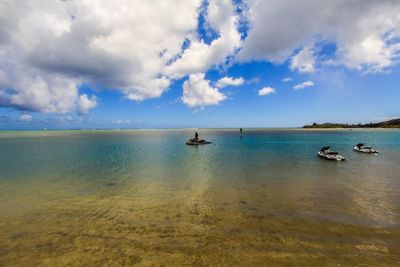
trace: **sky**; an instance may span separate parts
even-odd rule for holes
[[[400,117],[400,67],[400,2],[396,0],[334,0],[330,1],[308,0],[301,1],[283,0],[113,0],[1,0],[0,5],[0,129],[74,129],[129,128],[254,127],[298,127],[315,122],[363,123]]]

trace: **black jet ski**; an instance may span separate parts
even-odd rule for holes
[[[355,151],[363,153],[372,154],[378,154],[379,152],[379,151],[374,149],[370,146],[365,146],[365,144],[361,143],[357,144],[353,149]]]
[[[345,159],[344,157],[338,154],[338,152],[336,152],[330,151],[330,147],[329,146],[321,148],[319,152],[318,151],[318,156],[325,159],[330,160],[340,161],[344,161]]]
[[[205,140],[196,140],[193,138],[194,139],[190,139],[185,143],[188,145],[198,145],[211,144],[213,143]]]

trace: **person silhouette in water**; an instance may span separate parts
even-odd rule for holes
[[[195,136],[194,140],[197,141],[198,141],[198,134],[199,133],[195,132]]]

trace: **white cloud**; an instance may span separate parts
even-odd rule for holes
[[[298,84],[293,87],[295,91],[296,90],[300,90],[305,88],[314,86],[314,82],[312,81],[305,81],[305,82]]]
[[[128,1],[122,0],[110,1],[106,0],[66,1],[38,0],[35,4],[21,0],[5,0],[0,2],[0,59],[0,106],[9,106],[24,110],[64,113],[74,111],[85,112],[94,106],[95,100],[79,95],[78,88],[80,84],[87,83],[93,86],[98,85],[120,91],[129,99],[138,101],[158,97],[167,90],[172,80],[197,72],[203,72],[226,61],[241,46],[241,36],[238,30],[238,17],[235,13],[235,8],[230,0],[210,0],[207,9],[201,9],[202,0],[171,1],[157,0],[150,1],[144,0]],[[199,12],[206,12],[206,22],[210,30],[216,33],[217,37],[209,43],[205,43],[197,33]],[[188,47],[183,48],[183,43],[189,43]]]
[[[342,55],[342,58],[338,59],[336,63],[342,63],[351,68],[356,68],[362,70],[365,66],[369,66],[366,69],[367,72],[374,71],[379,71],[388,67],[394,64],[394,60],[400,55],[400,44],[389,45],[387,42],[390,42],[390,38],[382,38],[378,36],[374,35],[370,35],[365,37],[364,39],[357,43],[346,44],[345,46],[341,47],[339,51]]]
[[[286,77],[282,79],[282,82],[289,82],[293,80],[291,77]]]
[[[209,44],[206,43],[196,35],[189,37],[190,43],[189,47],[179,55],[178,59],[168,66],[166,67],[165,71],[170,77],[179,78],[191,73],[198,73],[207,71],[212,66],[224,62],[227,57],[234,54],[236,50],[240,48],[241,44],[241,35],[238,29],[239,18],[235,11],[231,0],[211,0],[209,3],[206,15],[206,21],[211,29],[217,32],[219,37],[215,39]]]
[[[296,1],[286,0],[271,0],[267,1],[251,0],[246,0],[249,10],[247,14],[250,26],[249,32],[239,56],[240,60],[262,59],[281,63],[290,58],[296,49],[307,46],[311,47],[323,43],[334,43],[337,48],[334,58],[334,62],[348,67],[373,71],[379,71],[395,64],[400,52],[400,16],[400,2],[396,0],[369,1],[359,0],[348,1],[340,0],[325,1],[315,0]],[[299,70],[310,71],[313,65],[309,51],[303,50],[304,54],[297,54],[298,64],[294,63],[294,68],[303,67]],[[306,60],[299,60],[299,56],[305,56]]]
[[[28,122],[32,121],[33,118],[32,117],[30,114],[22,114],[20,115],[18,120],[22,122]]]
[[[198,106],[203,107],[209,105],[215,105],[226,99],[226,96],[221,93],[217,88],[210,87],[210,81],[206,80],[204,73],[199,73],[195,74],[191,74],[188,79],[184,82],[183,87],[183,93],[182,100],[186,105],[190,107],[194,107]]]
[[[313,51],[310,47],[305,47],[291,58],[290,68],[293,70],[297,70],[302,73],[310,73],[314,71],[314,66],[315,62],[314,58]]]
[[[211,68],[223,67],[238,61],[265,60],[276,63],[290,62],[292,69],[310,73],[326,59],[319,56],[321,44],[333,43],[337,49],[329,60],[330,64],[340,64],[363,71],[380,71],[398,64],[400,53],[400,5],[399,0],[354,0],[350,1],[340,0],[325,1],[315,0],[296,1],[288,0],[243,0],[248,10],[240,15],[235,11],[239,1],[225,0],[209,0],[206,5],[203,0],[137,0],[133,1],[119,0],[71,0],[67,1],[37,0],[33,5],[30,1],[18,0],[1,0],[0,6],[0,105],[27,111],[37,111],[51,113],[86,112],[97,104],[95,98],[82,95],[78,89],[81,84],[88,84],[96,89],[107,88],[121,92],[126,98],[137,101],[159,97],[165,92],[173,81],[192,74],[206,72]],[[205,17],[205,31],[216,38],[205,41],[199,33],[199,14]],[[243,18],[249,20],[248,36],[244,40],[239,30]],[[292,54],[302,48],[298,54]]]
[[[242,77],[237,78],[225,76],[217,81],[216,86],[216,87],[221,88],[228,86],[238,86],[242,85],[245,81]]]
[[[263,88],[258,91],[258,95],[261,96],[270,95],[268,94],[273,94],[275,93],[275,89],[271,87],[265,87]]]
[[[79,96],[79,107],[78,109],[80,113],[88,113],[89,110],[97,106],[97,98],[96,96],[92,96],[90,99],[86,94],[83,94]]]

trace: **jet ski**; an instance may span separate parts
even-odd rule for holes
[[[357,144],[353,149],[355,151],[363,153],[372,154],[378,154],[379,152],[379,151],[374,149],[370,146],[365,146],[365,144],[361,143]]]
[[[329,146],[321,148],[319,152],[318,151],[318,156],[325,159],[330,160],[340,161],[344,161],[345,159],[344,157],[338,154],[338,152],[336,152],[330,151],[330,147]]]
[[[208,141],[201,139],[203,140],[196,140],[193,138],[194,139],[190,139],[185,143],[188,145],[199,145],[210,144],[213,143]]]

